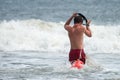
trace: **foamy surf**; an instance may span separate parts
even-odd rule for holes
[[[66,40],[64,35],[65,31],[63,29],[63,24],[61,23],[45,22],[46,21],[36,20],[30,20],[18,21],[20,20],[16,21],[12,20],[13,21],[10,21],[6,22],[8,21],[1,22],[0,27],[0,34],[1,38],[0,42],[1,44],[0,49],[3,50],[11,51],[18,50],[33,50],[44,51],[49,50],[50,52],[53,48],[53,50],[57,50],[61,49],[58,47],[64,47],[63,41],[61,41],[61,39],[65,39],[64,41]]]
[[[31,19],[29,20],[20,20],[2,21],[0,24],[0,50],[3,51],[12,51],[25,50],[42,51],[62,51],[60,50],[68,51],[69,49],[69,41],[67,36],[67,32],[65,31],[63,26],[64,24],[64,22],[58,22],[60,23],[52,22],[48,22],[37,19]],[[119,25],[117,26],[100,26],[92,24],[91,27],[93,33],[93,37],[91,38],[89,38],[85,37],[85,48],[87,53],[95,53],[99,52],[108,53],[118,53],[120,49],[120,42],[119,44],[120,36],[120,29]]]

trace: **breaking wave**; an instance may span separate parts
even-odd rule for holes
[[[26,50],[44,51],[69,51],[69,41],[67,36],[67,32],[65,31],[63,26],[64,24],[64,22],[58,22],[60,23],[52,22],[48,22],[37,19],[32,19],[28,20],[21,20],[1,21],[0,26],[0,50],[3,51],[9,51]],[[120,36],[120,28],[119,24],[118,26],[100,26],[92,24],[91,27],[93,35],[93,36],[94,37],[90,38],[85,37],[85,46],[86,52],[93,53],[103,53],[101,52],[108,53],[118,53],[120,50],[120,42],[119,44]]]

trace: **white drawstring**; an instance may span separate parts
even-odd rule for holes
[[[82,50],[80,50],[80,54],[79,59],[82,59],[81,52],[82,54]]]

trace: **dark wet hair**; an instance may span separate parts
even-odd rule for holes
[[[75,16],[74,19],[74,24],[82,22],[80,23],[83,23],[83,20],[81,16]]]

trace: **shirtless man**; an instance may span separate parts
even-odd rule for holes
[[[85,65],[86,57],[86,56],[84,52],[83,45],[83,38],[84,34],[88,36],[88,37],[92,37],[92,34],[90,28],[89,29],[90,20],[88,20],[87,25],[85,28],[82,24],[83,22],[83,21],[81,16],[76,16],[79,14],[77,13],[73,13],[73,14],[66,22],[64,26],[64,27],[68,32],[68,34],[71,46],[71,49],[69,53],[69,60],[71,64],[78,59],[80,59]],[[70,22],[71,22],[74,17],[74,25],[72,26],[70,26]]]

